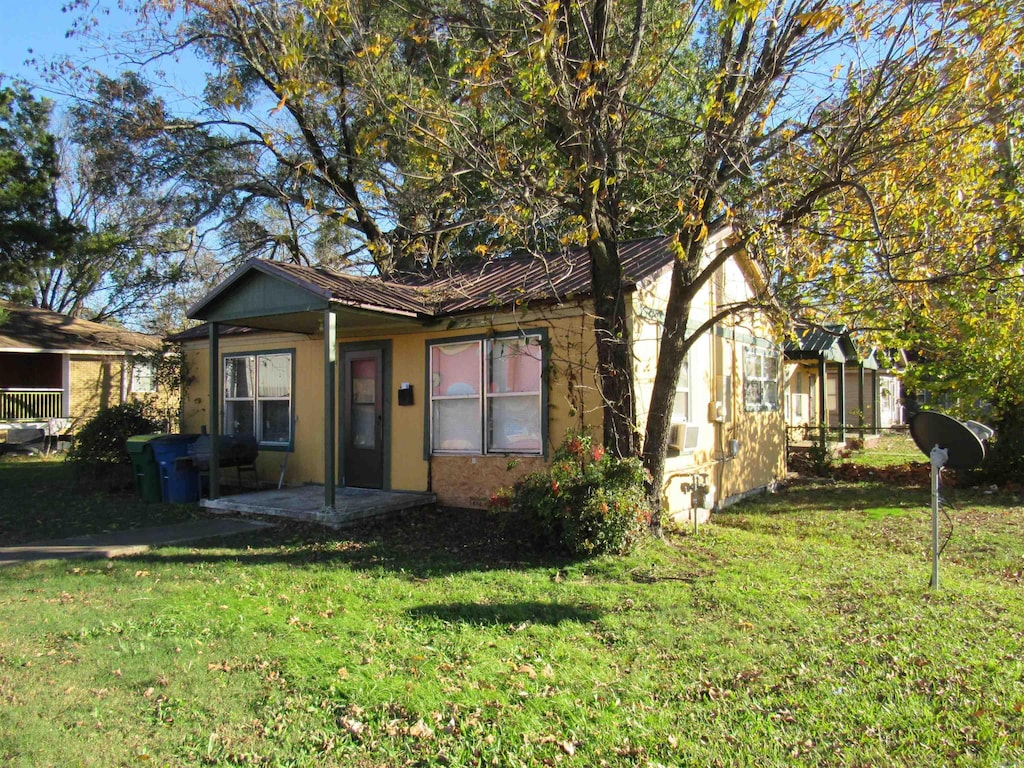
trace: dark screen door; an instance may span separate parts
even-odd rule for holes
[[[370,488],[383,488],[383,441],[382,352],[378,350],[346,352],[344,359],[344,477],[346,486]]]

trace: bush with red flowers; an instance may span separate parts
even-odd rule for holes
[[[624,553],[633,548],[649,527],[651,515],[643,487],[648,473],[638,458],[617,459],[608,456],[602,446],[593,446],[591,436],[570,433],[554,454],[549,469],[528,475],[510,488],[503,488],[490,498],[490,510],[497,515],[505,533],[534,548],[557,548],[574,555],[588,556],[604,553]]]

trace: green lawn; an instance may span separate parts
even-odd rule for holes
[[[917,447],[907,430],[886,430],[875,444],[865,449],[853,451],[849,459],[852,463],[864,466],[880,468],[910,464],[927,464],[930,460]]]
[[[962,495],[942,565],[943,590],[929,591],[929,499],[922,489],[826,483],[799,487],[716,516],[696,537],[679,533],[627,557],[578,562],[523,560],[508,554],[479,515],[449,513],[400,519],[330,535],[306,527],[113,561],[34,564],[0,569],[0,763],[5,765],[514,766],[838,765],[1016,765],[1024,763],[1024,539],[1019,499]],[[19,471],[41,480],[53,466],[0,467],[0,503],[5,509]],[[64,504],[53,490],[39,501]]]

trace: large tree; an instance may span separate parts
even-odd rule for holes
[[[24,87],[0,87],[0,285],[23,281],[34,266],[43,262],[51,251],[66,240],[68,227],[58,211],[55,190],[59,172],[57,141],[49,129],[52,103],[35,97]]]
[[[826,284],[841,271],[828,274],[820,266],[850,243],[850,228],[875,231],[875,247],[902,225],[898,220],[880,221],[873,203],[888,172],[898,175],[904,147],[920,152],[956,144],[960,129],[980,123],[984,116],[959,109],[966,95],[987,75],[1009,35],[1019,34],[1019,8],[968,4],[835,2],[818,0],[680,5],[647,0],[531,1],[430,3],[409,1],[408,17],[430,21],[427,37],[444,45],[450,66],[434,65],[428,93],[400,99],[381,83],[375,101],[390,104],[394,120],[410,115],[433,130],[409,135],[425,151],[459,159],[482,174],[488,189],[502,191],[488,206],[501,211],[504,231],[519,229],[528,245],[539,229],[562,229],[567,243],[585,244],[591,256],[606,446],[620,455],[633,452],[634,406],[619,243],[634,234],[675,233],[677,249],[642,451],[655,493],[661,487],[674,394],[682,360],[693,343],[726,313],[746,311],[750,306],[730,306],[695,329],[689,325],[694,298],[726,260],[743,250],[760,260],[775,287],[817,274]],[[773,271],[794,230],[814,230],[820,248]],[[399,34],[365,63],[364,81],[391,67],[404,38]],[[708,263],[705,255],[708,238],[725,227],[731,230],[730,244]],[[894,261],[872,277],[882,283],[913,253],[886,253],[875,248],[874,255]],[[821,294],[807,289],[787,293],[796,305]],[[537,227],[538,215],[553,219],[554,227]]]
[[[187,257],[195,244],[194,225],[211,211],[206,196],[194,193],[181,173],[187,148],[168,144],[165,134],[140,130],[140,125],[165,108],[137,78],[126,75],[116,80],[98,78],[88,100],[71,105],[58,127],[51,127],[49,109],[38,116],[51,144],[53,170],[40,182],[48,208],[30,212],[32,226],[49,235],[36,243],[33,260],[21,260],[19,269],[0,282],[0,290],[15,300],[59,312],[97,319],[133,320],[148,310],[154,300],[186,275]]]
[[[285,0],[204,1],[144,0],[136,4],[141,26],[128,42],[110,43],[126,64],[148,61],[151,69],[186,50],[206,67],[205,89],[174,115],[167,112],[123,113],[146,132],[161,132],[189,154],[190,161],[182,164],[182,178],[209,192],[219,214],[217,232],[206,240],[230,261],[259,254],[306,263],[316,262],[383,273],[434,267],[452,253],[471,250],[479,223],[463,195],[469,185],[454,179],[468,170],[437,156],[425,157],[407,137],[418,126],[390,118],[387,106],[369,101],[355,71],[362,59],[374,56],[382,40],[378,32],[409,24],[393,5],[362,1],[345,8]],[[391,89],[397,93],[416,86],[406,74],[419,67],[412,47],[391,73]],[[74,4],[90,14],[91,3]],[[468,248],[453,247],[460,239],[470,243]]]

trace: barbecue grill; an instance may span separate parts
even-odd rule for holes
[[[241,487],[241,470],[253,472],[254,485],[258,488],[258,480],[255,463],[258,453],[258,442],[253,434],[226,434],[218,436],[219,452],[219,468],[235,467],[239,485]],[[212,437],[207,434],[202,434],[188,447],[188,453],[194,467],[201,472],[209,472]]]

